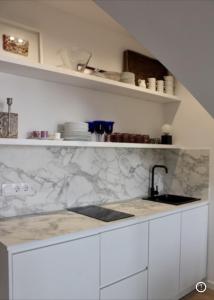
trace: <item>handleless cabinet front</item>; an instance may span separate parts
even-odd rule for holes
[[[186,211],[182,213],[182,220],[181,243],[181,255],[180,278],[180,293],[182,296],[188,292],[194,289],[197,282],[202,281],[206,277],[207,257],[207,242],[208,220],[208,205],[201,207]]]
[[[60,300],[99,300],[99,238],[95,236],[93,237],[85,238],[65,243],[54,245],[25,252],[13,255],[13,300]]]
[[[101,234],[100,248],[101,250],[101,286],[103,287],[107,285],[137,273],[141,271],[145,270],[148,264],[148,223],[146,222],[114,230]]]
[[[178,298],[179,278],[179,270],[180,248],[180,234],[181,220],[180,214],[176,214],[150,221],[150,225],[149,230],[150,234],[149,239],[149,259],[148,282],[148,300],[173,300]]]

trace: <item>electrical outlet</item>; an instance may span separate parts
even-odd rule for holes
[[[23,196],[32,194],[33,190],[31,185],[27,183],[14,183],[10,184],[2,184],[2,196]]]

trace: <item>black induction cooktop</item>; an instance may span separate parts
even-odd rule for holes
[[[69,208],[66,210],[87,216],[93,218],[106,222],[109,222],[118,220],[126,218],[133,217],[134,215],[114,210],[101,207],[94,205],[88,205],[90,206],[79,207]]]

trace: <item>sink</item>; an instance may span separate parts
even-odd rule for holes
[[[152,198],[148,198],[148,200],[156,201],[157,202],[169,204],[176,205],[180,205],[184,204],[201,200],[200,198],[189,197],[177,195],[169,194],[165,194],[161,195],[158,195]]]

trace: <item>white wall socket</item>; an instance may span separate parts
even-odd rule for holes
[[[26,183],[11,183],[9,184],[2,184],[2,196],[20,196],[29,195],[33,193],[32,186],[30,184]]]

